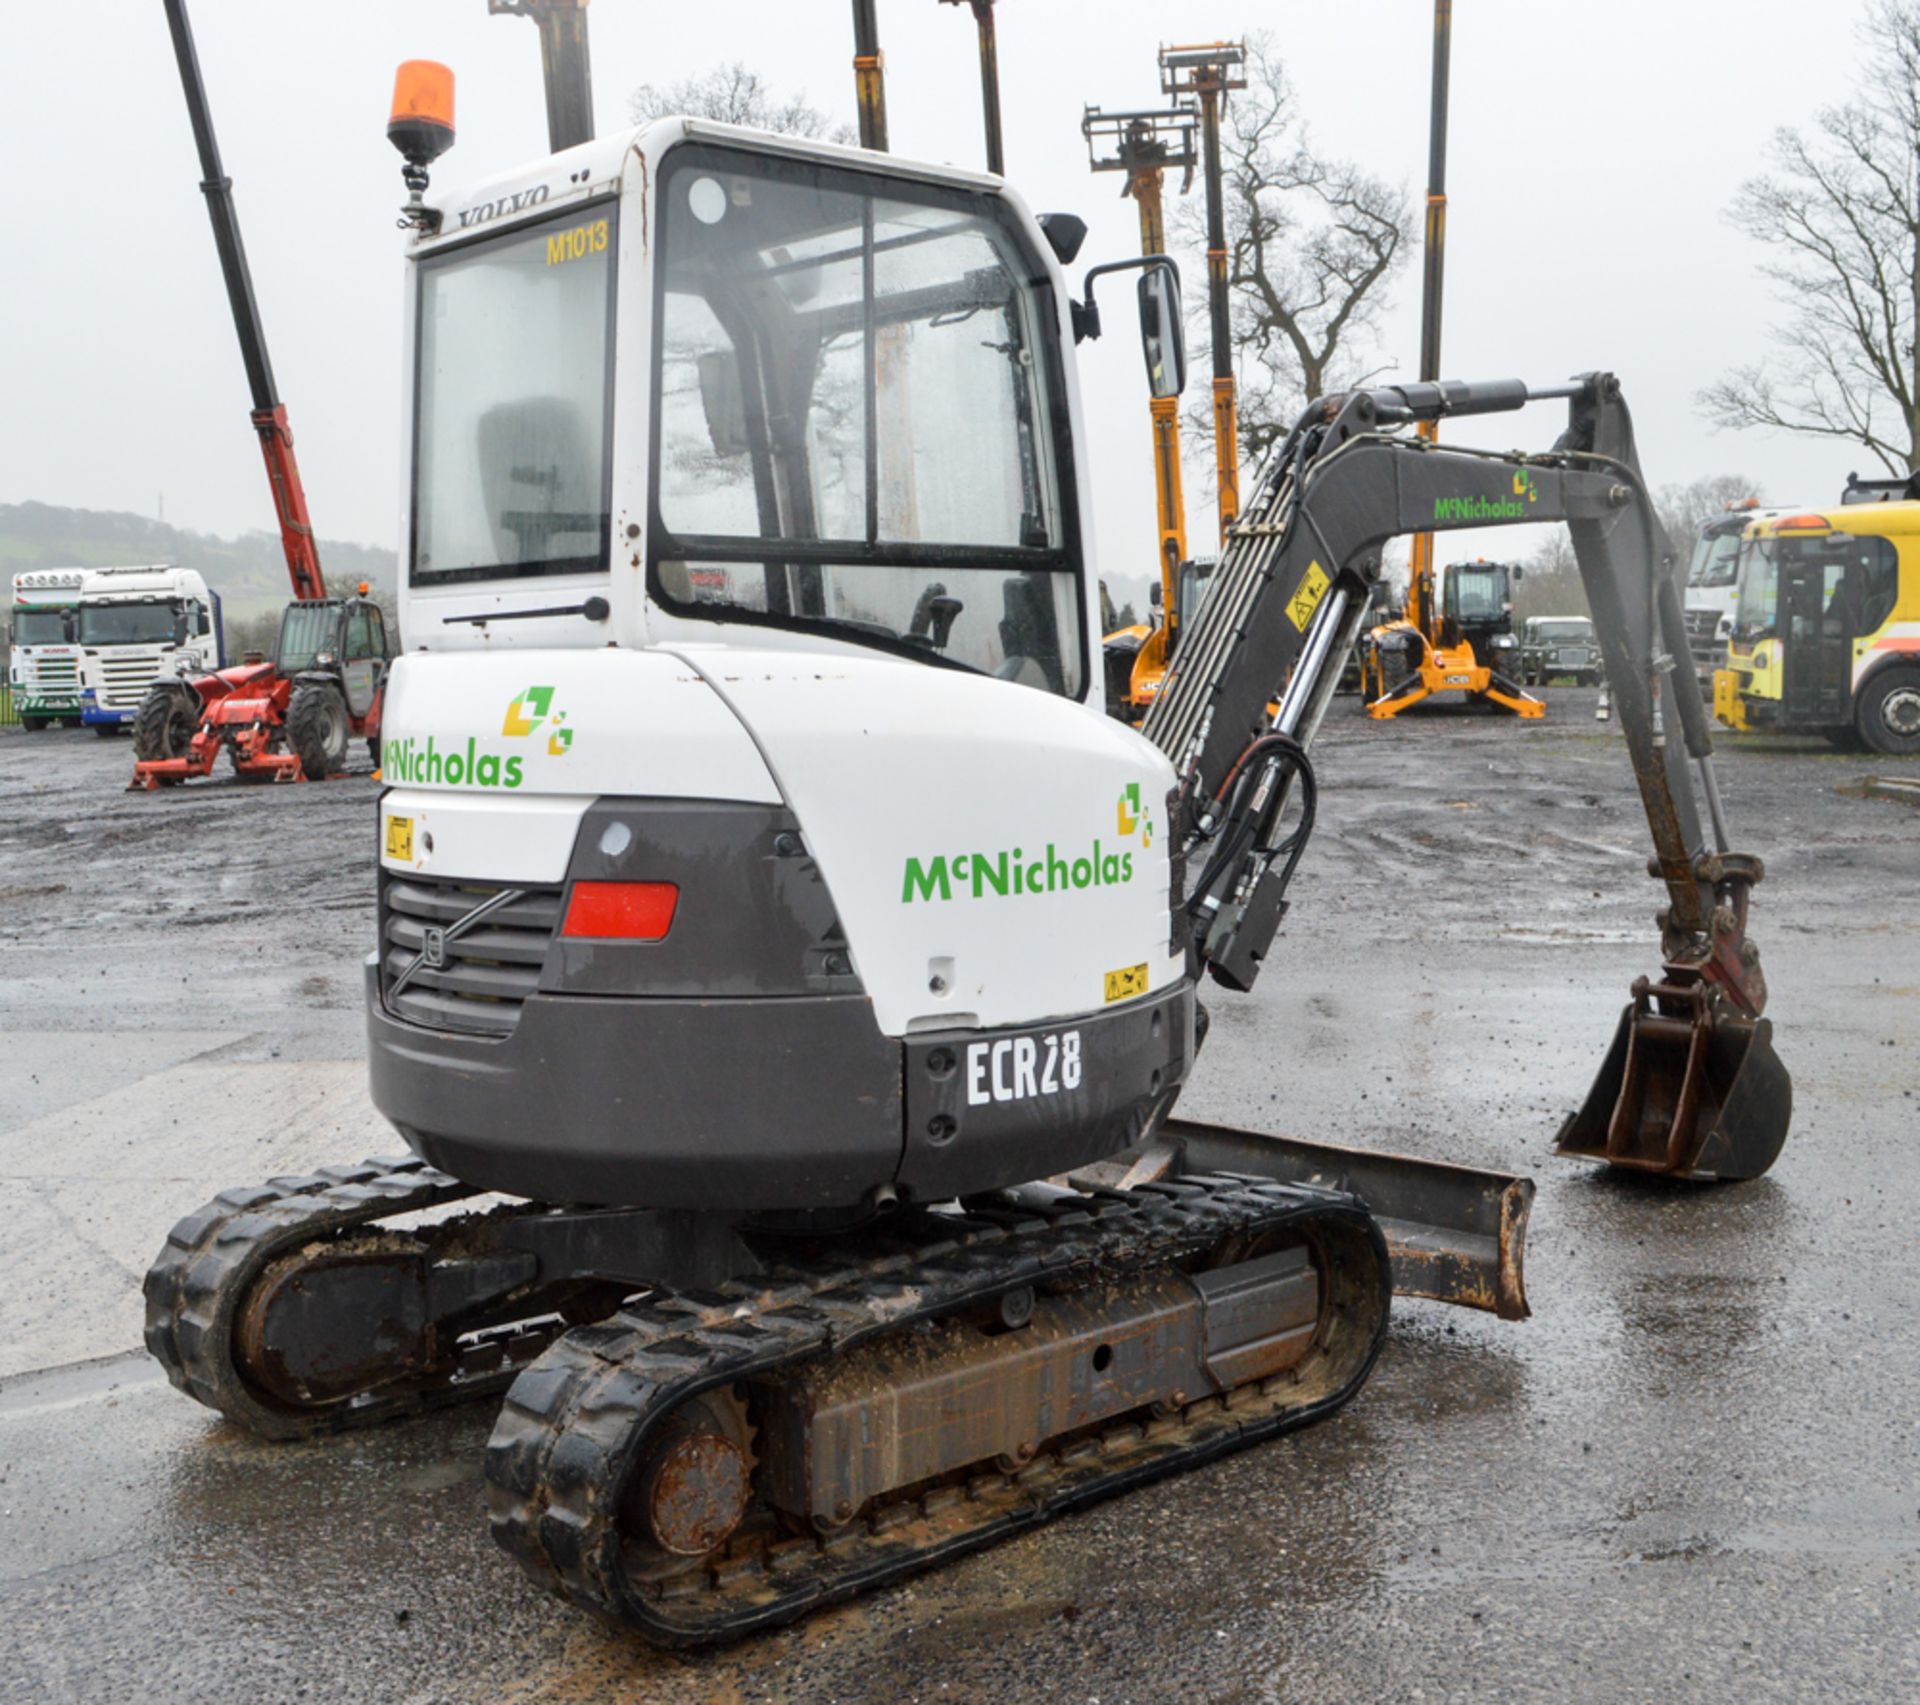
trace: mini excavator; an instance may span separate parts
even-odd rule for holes
[[[678,117],[577,146],[461,192],[429,198],[427,169],[453,132],[404,76],[394,136],[408,159],[405,631],[387,693],[376,944],[364,967],[373,1096],[411,1153],[229,1191],[175,1226],[146,1280],[148,1346],[180,1388],[258,1435],[300,1437],[505,1393],[484,1466],[492,1533],[537,1583],[648,1639],[683,1647],[740,1637],[1333,1413],[1362,1387],[1398,1290],[1519,1316],[1527,1184],[1493,1173],[1227,1131],[1171,1117],[1207,1032],[1201,989],[1248,990],[1265,965],[1315,822],[1314,738],[1392,537],[1472,510],[1523,472],[1573,533],[1667,898],[1658,975],[1641,981],[1562,1153],[1693,1181],[1755,1177],[1781,1148],[1790,1104],[1744,919],[1760,861],[1729,847],[1673,581],[1617,383],[1603,373],[1539,391],[1512,381],[1364,389],[1315,402],[1257,478],[1143,731],[1105,714],[1088,460],[1074,346],[1100,333],[1097,281],[1130,270],[1153,393],[1183,386],[1177,275],[1155,256],[1098,266],[1069,286],[1083,225],[1030,211],[999,177]],[[1426,442],[1411,429],[1545,398],[1570,411],[1551,449],[1497,454]]]

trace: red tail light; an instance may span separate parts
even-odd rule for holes
[[[562,932],[568,938],[643,940],[660,940],[668,934],[676,911],[678,895],[677,884],[653,882],[577,881],[573,886]]]

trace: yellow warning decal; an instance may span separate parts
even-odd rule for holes
[[[610,225],[608,219],[603,218],[549,236],[547,240],[547,264],[551,267],[606,251],[609,245]]]
[[[1105,976],[1105,1002],[1112,1003],[1146,993],[1148,989],[1148,964],[1143,963],[1110,971]]]
[[[387,817],[385,825],[385,849],[387,857],[399,861],[411,862],[413,858],[413,819],[396,815]]]
[[[1286,613],[1297,630],[1304,631],[1330,586],[1330,580],[1317,561],[1312,561],[1288,605]]]

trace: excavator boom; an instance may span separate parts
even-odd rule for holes
[[[1361,389],[1312,404],[1261,476],[1145,728],[1180,771],[1190,859],[1201,861],[1188,901],[1195,956],[1227,986],[1250,987],[1286,908],[1285,889],[1311,824],[1313,773],[1306,753],[1365,613],[1386,541],[1402,534],[1553,521],[1568,524],[1653,842],[1652,872],[1666,884],[1662,980],[1639,985],[1593,1097],[1561,1134],[1561,1149],[1640,1169],[1712,1177],[1751,1177],[1769,1166],[1785,1136],[1791,1089],[1771,1049],[1757,949],[1744,935],[1748,890],[1763,875],[1759,860],[1730,850],[1699,696],[1667,680],[1688,655],[1672,555],[1639,470],[1630,416],[1613,376],[1594,372],[1569,385],[1534,391],[1517,380]],[[1506,412],[1548,397],[1569,402],[1569,427],[1548,451],[1495,453],[1441,445],[1408,431],[1445,416]],[[1283,835],[1280,820],[1298,783],[1299,826]]]

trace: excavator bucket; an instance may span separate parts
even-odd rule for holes
[[[1581,1109],[1564,1123],[1556,1142],[1557,1153],[1641,1171],[1704,1181],[1735,1181],[1761,1177],[1779,1154],[1791,1122],[1792,1080],[1773,1049],[1769,1021],[1732,1014],[1704,982],[1678,986],[1638,979],[1601,1069]]]

